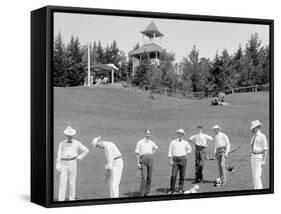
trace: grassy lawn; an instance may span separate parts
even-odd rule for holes
[[[103,150],[94,150],[91,145],[93,137],[101,135],[104,140],[114,142],[123,154],[124,166],[119,195],[123,197],[130,196],[139,189],[139,180],[136,176],[137,170],[134,151],[137,141],[143,137],[144,129],[149,127],[152,131],[152,140],[158,144],[159,149],[155,154],[155,166],[152,181],[151,194],[163,194],[163,190],[169,186],[171,170],[167,156],[170,141],[176,137],[175,130],[182,127],[187,133],[186,138],[196,133],[196,127],[199,123],[204,126],[206,133],[213,134],[211,127],[216,124],[220,125],[225,133],[229,136],[232,146],[239,145],[241,149],[229,157],[228,164],[234,165],[237,170],[233,173],[228,173],[228,184],[222,188],[213,187],[211,181],[218,176],[217,164],[215,160],[206,162],[204,173],[205,183],[201,184],[199,192],[209,192],[231,190],[247,190],[253,188],[252,183],[250,160],[250,142],[252,135],[249,128],[251,120],[258,119],[263,123],[262,131],[269,137],[269,94],[265,92],[257,93],[244,93],[226,96],[226,100],[231,106],[210,106],[210,99],[196,100],[183,100],[156,95],[155,100],[150,99],[147,95],[121,88],[54,88],[54,153],[56,158],[58,143],[64,139],[63,131],[69,124],[77,130],[77,139],[90,149],[88,156],[82,161],[78,163],[78,170],[76,190],[77,199],[109,198],[109,186],[103,187],[104,177],[105,156]],[[185,190],[193,187],[191,183],[194,177],[194,152],[189,155],[186,173]],[[264,187],[269,187],[269,169],[268,162],[263,171],[263,181]],[[58,182],[55,180],[54,191],[57,199]],[[213,153],[213,144],[208,147],[208,152]]]

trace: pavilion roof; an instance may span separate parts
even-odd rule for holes
[[[97,72],[106,71],[111,72],[113,68],[115,70],[120,70],[113,64],[98,64],[90,66],[90,68]]]
[[[140,55],[144,53],[156,52],[160,52],[160,53],[164,51],[164,49],[160,46],[154,43],[149,43],[151,44],[146,44],[139,48],[130,52],[129,55],[131,56]]]
[[[160,37],[164,36],[164,33],[163,35],[153,21],[146,27],[146,29],[145,30],[141,32],[143,34],[150,38],[154,37],[153,33],[154,35],[155,33],[155,37]]]

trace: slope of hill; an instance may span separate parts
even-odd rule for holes
[[[179,128],[186,129],[187,137],[197,132],[195,127],[199,124],[204,126],[207,133],[212,134],[211,126],[219,124],[228,135],[233,145],[238,145],[242,148],[230,158],[229,162],[239,169],[234,173],[229,174],[229,183],[223,190],[243,190],[252,188],[251,173],[249,157],[251,133],[249,129],[250,120],[258,119],[262,121],[264,133],[268,136],[269,124],[269,98],[268,93],[247,93],[231,95],[226,97],[231,106],[210,106],[210,99],[196,100],[184,100],[161,96],[156,96],[154,100],[144,94],[121,88],[82,88],[54,88],[54,140],[55,156],[59,141],[64,138],[62,132],[66,126],[70,125],[78,131],[77,138],[91,150],[86,159],[79,163],[77,182],[77,197],[81,199],[108,197],[108,189],[104,191],[103,187],[105,156],[102,151],[92,150],[91,143],[93,137],[101,135],[106,140],[116,143],[123,155],[124,163],[124,170],[120,188],[121,196],[129,196],[139,188],[139,178],[135,178],[137,170],[134,151],[136,142],[143,137],[144,128],[150,128],[153,134],[152,138],[160,147],[155,156],[155,170],[152,185],[152,194],[163,194],[164,188],[168,187],[171,168],[168,161],[167,154],[169,143],[175,136],[175,130]],[[210,183],[217,175],[217,169],[216,162],[209,162],[206,164],[205,175],[206,183],[201,185],[201,192],[222,190],[214,188]],[[188,159],[186,188],[191,187],[191,181],[194,176],[194,157],[193,152]],[[268,179],[268,167],[263,174]],[[57,182],[55,182],[55,196],[57,196]],[[211,145],[208,152],[212,152],[214,146]],[[265,179],[265,186],[269,184]]]

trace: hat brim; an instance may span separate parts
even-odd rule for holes
[[[214,130],[219,129],[217,130],[221,130],[221,127],[215,127],[211,128]]]
[[[70,132],[68,132],[64,131],[64,135],[69,136],[75,136],[76,135],[76,131]]]
[[[261,123],[253,125],[249,128],[252,129],[253,129],[259,126],[261,126]]]
[[[175,133],[184,135],[186,133],[184,132],[177,132]]]

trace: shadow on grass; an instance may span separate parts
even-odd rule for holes
[[[131,191],[129,192],[125,192],[124,195],[128,197],[140,197],[141,195],[139,191]]]
[[[159,193],[166,194],[169,192],[170,188],[171,187],[160,187],[162,188],[157,188],[155,191]],[[212,180],[204,180],[200,183],[198,183],[198,185],[203,184],[213,184],[214,181]],[[194,182],[194,178],[185,178],[184,180],[188,182]],[[177,183],[178,181],[180,179],[177,179]],[[176,189],[177,191],[177,188]]]
[[[215,181],[211,180],[207,180],[203,179],[204,180],[200,183],[206,184],[208,183],[212,183]],[[185,178],[185,181],[192,182],[196,181],[195,180],[194,178]],[[198,184],[200,184],[199,182]]]
[[[166,188],[157,188],[155,191],[159,193],[166,194],[169,192],[170,188],[168,187],[164,187]]]

